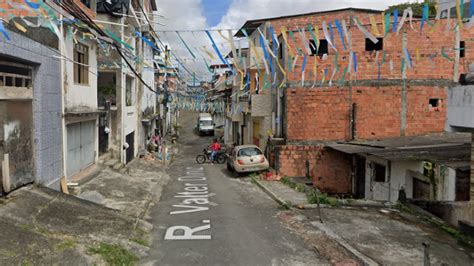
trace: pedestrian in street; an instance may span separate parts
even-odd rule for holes
[[[209,148],[211,151],[211,160],[213,164],[216,160],[218,152],[221,150],[221,146],[218,141],[218,139],[214,139],[213,143],[209,146]]]

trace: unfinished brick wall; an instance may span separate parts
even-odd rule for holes
[[[307,159],[310,163],[310,172],[314,185],[323,192],[331,194],[350,194],[352,189],[351,170],[351,157],[343,153],[319,146],[299,146],[287,145],[279,147],[277,154],[279,157],[279,173],[281,176],[296,177],[306,176],[306,168],[305,163]]]
[[[416,87],[409,87],[407,91],[407,116],[406,135],[419,135],[438,132],[443,132],[446,124],[447,110],[446,106],[447,100],[447,89],[434,86],[430,87],[426,86],[422,87],[418,86]],[[430,99],[439,99],[439,104],[438,108],[430,107],[429,102]]]
[[[446,88],[435,86],[408,86],[406,90],[406,100],[402,96],[402,86],[363,86],[335,88],[293,88],[287,90],[287,139],[294,141],[324,141],[347,140],[351,139],[351,123],[352,103],[356,105],[355,120],[355,139],[372,139],[443,132],[446,119],[446,108],[443,103],[447,99]],[[436,108],[430,108],[429,99],[438,99],[440,106]],[[407,110],[403,113],[404,106]]]

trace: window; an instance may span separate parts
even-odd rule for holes
[[[74,82],[77,84],[88,84],[89,82],[89,48],[85,45],[78,43],[79,44],[75,44],[74,49]]]
[[[133,104],[133,80],[132,78],[127,76],[126,79],[126,96],[125,94],[126,100],[126,106],[132,106]]]
[[[325,54],[328,54],[328,44],[327,40],[326,40],[322,39],[324,40],[319,40],[319,46],[318,48],[314,40],[310,40],[311,56],[312,56],[316,55],[321,56]]]
[[[373,173],[374,175],[374,182],[385,182],[386,172],[386,167],[383,165],[382,164],[374,163]]]
[[[460,58],[464,58],[465,56],[465,41],[460,41]]]
[[[2,61],[0,58],[0,86],[15,87],[31,87],[32,83],[32,68],[29,66],[14,62],[6,61]]]
[[[435,108],[440,106],[440,99],[429,99],[429,107],[431,108]]]
[[[365,50],[368,51],[379,51],[383,50],[383,38],[377,38],[378,42],[376,44],[371,41],[370,39],[366,38],[365,41]]]
[[[257,148],[242,148],[244,149],[240,149],[238,153],[238,157],[249,157],[253,156],[262,155],[262,152]]]

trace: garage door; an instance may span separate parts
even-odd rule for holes
[[[94,138],[95,120],[90,122],[84,122],[72,124],[67,126],[67,175],[71,176],[83,170],[94,163],[95,154],[94,153]]]

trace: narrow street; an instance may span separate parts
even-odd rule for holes
[[[325,264],[314,252],[308,249],[301,239],[291,234],[287,229],[283,227],[275,216],[279,212],[278,205],[247,178],[232,178],[230,173],[225,169],[225,165],[213,165],[207,164],[203,166],[203,175],[207,180],[190,182],[207,186],[210,204],[206,205],[189,204],[210,209],[191,213],[169,214],[175,211],[183,211],[189,209],[172,207],[180,204],[184,198],[176,198],[177,194],[185,191],[185,182],[180,182],[177,178],[187,176],[186,172],[196,172],[201,167],[196,164],[194,158],[202,149],[212,141],[212,137],[200,137],[193,133],[193,127],[197,114],[189,114],[183,113],[181,117],[181,135],[179,139],[179,154],[169,171],[171,180],[164,190],[160,201],[151,212],[154,228],[152,245],[150,251],[150,255],[144,262],[159,265],[291,265]],[[194,234],[210,236],[209,240],[165,240],[165,234],[167,229],[173,226],[187,226],[193,228],[205,225],[208,219],[211,228]],[[175,235],[183,233],[176,231]]]

